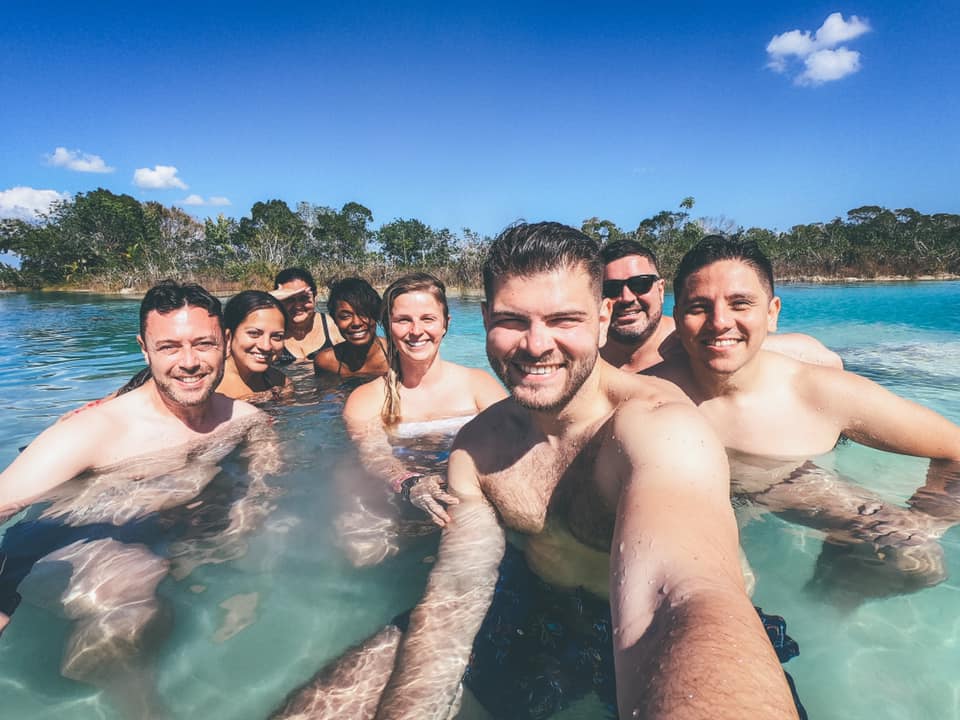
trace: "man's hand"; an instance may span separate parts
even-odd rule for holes
[[[419,479],[409,490],[409,500],[411,504],[427,513],[432,521],[440,527],[445,527],[450,521],[450,517],[446,510],[445,506],[455,505],[460,502],[458,498],[448,493],[445,484],[440,475],[428,475]]]

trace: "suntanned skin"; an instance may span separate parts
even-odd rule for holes
[[[184,307],[164,315],[153,310],[147,317],[145,336],[138,339],[154,380],[128,393],[88,409],[48,428],[0,475],[0,522],[38,500],[52,502],[40,517],[77,527],[98,523],[120,524],[192,501],[220,470],[216,464],[247,436],[265,428],[264,415],[254,407],[213,392],[223,372],[224,340],[218,320],[199,307]],[[128,554],[143,561],[138,567],[106,559],[131,548],[110,538],[57,551],[75,570],[63,598],[62,612],[77,622],[62,669],[70,677],[101,685],[114,684],[116,673],[137,664],[132,658],[159,612],[153,590],[170,565],[142,547]],[[259,511],[254,495],[263,475],[275,469],[275,456],[270,457],[266,441],[251,467],[253,493],[230,509],[230,525],[222,536],[231,540]],[[120,572],[143,579],[139,584],[109,574]],[[26,598],[30,579],[30,575],[20,586]]]
[[[314,369],[316,374],[332,374],[344,378],[356,376],[377,376],[385,374],[389,368],[383,343],[376,335],[376,320],[359,314],[348,302],[339,301],[333,315],[336,326],[345,340],[323,351],[314,356]]]
[[[674,319],[662,313],[666,281],[660,277],[646,294],[636,295],[625,285],[619,297],[614,299],[610,331],[601,352],[602,359],[627,372],[641,372],[662,362],[683,356],[684,350],[676,334],[676,325]],[[783,354],[805,362],[831,367],[842,368],[841,358],[810,336],[798,333],[770,334],[764,341],[764,349]],[[645,274],[659,274],[655,265],[643,255],[629,255],[609,262],[605,265],[604,279],[617,280]]]
[[[303,279],[296,278],[281,285],[269,293],[284,303],[288,318],[284,346],[297,361],[306,361],[309,354],[317,350],[325,344],[326,340],[322,318],[323,313],[315,310],[316,298],[313,291]],[[326,326],[332,342],[336,344],[343,340],[338,328],[328,316]]]
[[[397,352],[399,367],[400,422],[417,422],[474,415],[507,396],[503,387],[486,371],[462,366],[442,360],[439,353],[441,340],[447,332],[448,319],[444,318],[443,306],[429,291],[414,291],[401,293],[393,301],[388,329]],[[410,470],[394,455],[381,414],[389,388],[385,377],[380,377],[353,390],[344,407],[343,416],[349,433],[368,472],[388,483],[404,477]],[[425,512],[442,528],[450,519],[443,505],[455,504],[459,501],[441,488],[442,478],[433,475],[420,479],[410,492],[410,501]]]
[[[579,265],[526,277],[499,278],[489,305],[484,305],[488,355],[513,395],[473,419],[458,435],[449,462],[450,489],[460,498],[443,533],[438,560],[403,638],[390,628],[344,659],[352,667],[366,667],[372,673],[393,669],[378,701],[385,680],[327,671],[292,698],[277,717],[370,717],[385,718],[447,718],[455,712],[460,684],[475,635],[490,604],[505,543],[505,528],[519,534],[532,571],[557,586],[578,586],[611,599],[620,716],[651,718],[796,718],[790,692],[771,645],[744,590],[738,558],[738,534],[730,503],[724,450],[701,417],[673,385],[623,373],[596,358],[609,318],[609,303],[601,303],[586,271]]]
[[[960,428],[937,413],[891,393],[878,384],[852,373],[802,362],[761,349],[766,335],[775,325],[781,301],[771,296],[754,269],[740,260],[722,260],[691,274],[678,298],[674,316],[686,354],[648,371],[678,384],[697,405],[731,453],[734,491],[749,493],[765,506],[826,530],[839,541],[869,541],[880,547],[923,544],[960,519],[956,487],[949,497],[948,479],[958,477],[960,457]],[[885,503],[866,491],[854,490],[838,480],[829,481],[806,460],[832,450],[841,435],[874,448],[933,459],[927,484],[916,502],[937,506],[940,520],[932,523],[930,514],[908,511]]]

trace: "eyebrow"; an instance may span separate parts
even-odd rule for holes
[[[584,319],[589,317],[589,312],[579,309],[563,310],[557,311],[541,316],[546,320],[552,320],[562,318],[571,318]],[[508,319],[512,318],[521,319],[529,319],[533,316],[529,313],[517,311],[505,310],[495,310],[490,313],[491,319]]]

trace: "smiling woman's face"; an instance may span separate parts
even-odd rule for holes
[[[229,346],[230,352],[236,365],[251,372],[265,372],[282,351],[284,339],[284,316],[277,308],[261,308],[248,314],[231,335]]]
[[[446,323],[442,303],[428,291],[415,291],[401,294],[394,299],[390,313],[390,331],[393,344],[402,357],[417,360],[431,359],[438,352],[440,343],[446,331]]]
[[[295,279],[280,285],[278,289],[294,291],[299,289],[303,291],[283,301],[284,306],[287,312],[291,324],[301,324],[310,320],[315,312],[315,299],[312,291],[307,283],[300,279]]]
[[[366,345],[371,343],[375,335],[375,322],[370,318],[365,317],[357,313],[351,304],[345,301],[338,301],[334,310],[333,319],[344,339],[348,342],[355,345]]]

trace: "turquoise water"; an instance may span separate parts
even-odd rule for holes
[[[343,501],[337,485],[338,465],[352,463],[338,412],[346,390],[317,387],[311,376],[299,376],[296,403],[272,408],[289,461],[284,473],[271,482],[284,491],[262,528],[251,537],[247,555],[229,563],[200,565],[184,580],[165,579],[158,589],[173,618],[170,634],[153,653],[153,675],[170,717],[263,718],[291,690],[346,647],[375,630],[418,597],[437,546],[435,535],[411,539],[400,553],[375,568],[353,569],[337,548],[333,524]],[[788,664],[812,718],[960,718],[960,683],[956,679],[960,658],[960,530],[952,528],[942,540],[949,577],[937,586],[914,594],[869,601],[850,611],[835,607],[805,590],[822,546],[822,534],[766,514],[744,527],[742,540],[759,579],[755,599],[765,610],[786,616],[790,633],[800,642],[801,655]],[[0,461],[5,467],[24,445],[65,410],[114,389],[142,365],[135,341],[138,302],[129,299],[68,295],[0,295]],[[936,283],[785,286],[781,330],[809,332],[840,353],[849,367],[960,422],[960,283]],[[95,689],[60,677],[58,670],[68,623],[24,602],[0,641],[0,695],[5,717],[58,718],[117,718],[108,699]],[[923,481],[925,462],[843,444],[824,461],[859,483],[896,502],[903,502]],[[453,324],[442,354],[457,363],[486,367],[478,300],[466,299],[452,303]],[[591,710],[580,708],[562,717],[591,717]],[[226,462],[223,473],[237,472],[236,463]]]

